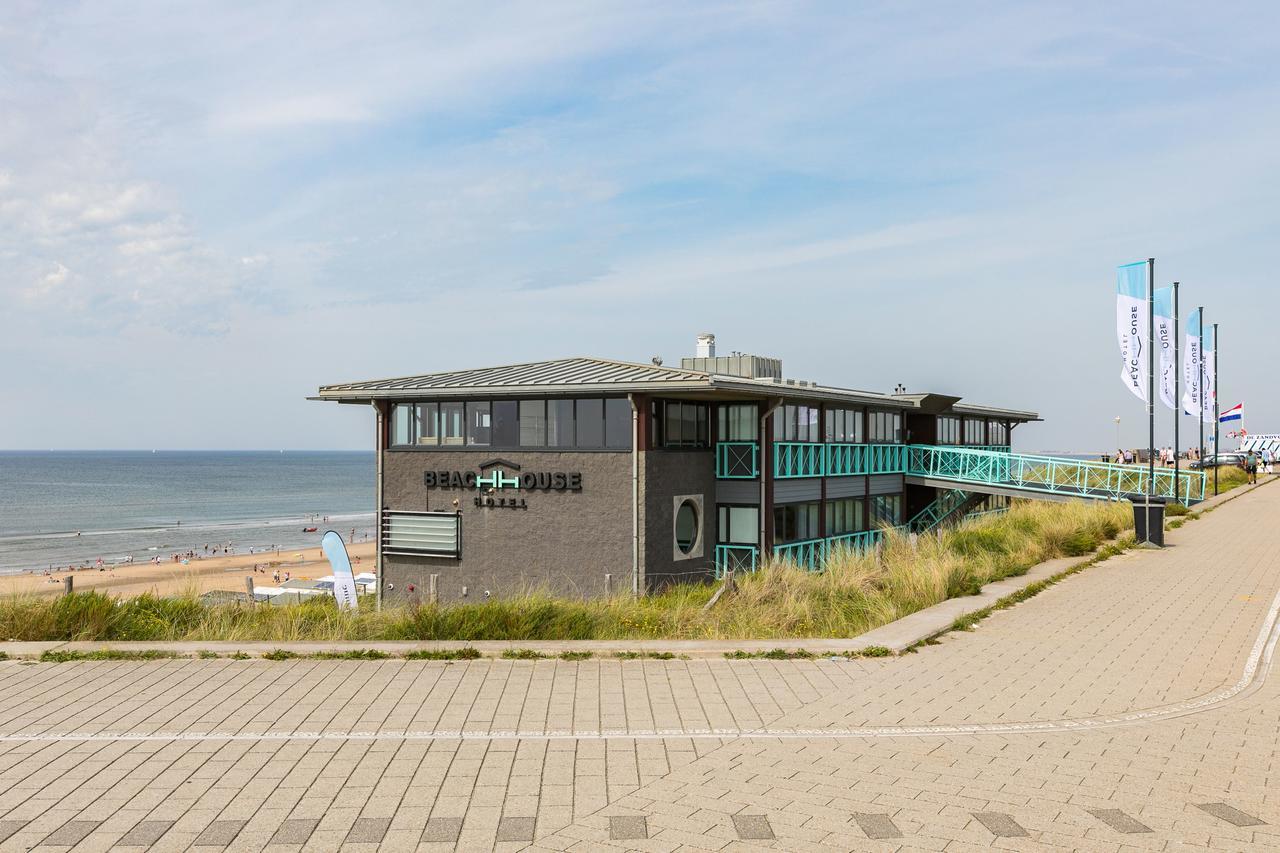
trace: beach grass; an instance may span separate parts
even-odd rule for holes
[[[1006,513],[976,518],[939,533],[912,538],[889,531],[878,554],[836,553],[821,572],[812,572],[782,560],[766,561],[758,572],[739,576],[734,594],[703,610],[716,587],[711,583],[674,585],[640,600],[624,594],[605,599],[563,599],[536,590],[518,597],[468,604],[387,606],[381,610],[339,611],[331,599],[319,598],[288,606],[203,605],[195,596],[117,598],[95,591],[54,598],[33,596],[0,598],[0,637],[19,640],[154,641],[340,641],[421,640],[764,639],[816,637],[849,638],[949,598],[977,593],[985,583],[1020,574],[1048,558],[1088,554],[1132,525],[1130,505],[1098,502],[1048,503],[1021,500]]]

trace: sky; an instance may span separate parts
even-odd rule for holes
[[[1021,449],[1100,451],[1123,445],[1146,445],[1145,406],[1122,387],[1115,327],[1115,266],[1155,256],[1158,284],[1182,281],[1182,301],[1219,323],[1222,407],[1243,401],[1250,431],[1280,432],[1273,322],[1280,185],[1280,4],[1145,3],[891,2],[183,3],[15,2],[0,10],[0,448],[371,448],[371,411],[305,400],[322,384],[579,355],[677,364],[702,330],[716,332],[719,348],[782,357],[787,376],[860,389],[949,392],[979,403],[1038,411],[1045,420],[1014,432]],[[1169,442],[1174,413],[1160,408],[1159,443]]]

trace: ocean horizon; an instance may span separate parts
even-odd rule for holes
[[[326,526],[362,540],[373,536],[375,459],[373,451],[207,450],[12,450],[0,451],[0,574],[105,562],[119,563],[131,558],[136,564],[190,550],[231,546],[237,552],[317,546]],[[305,533],[303,527],[318,527],[316,533]]]

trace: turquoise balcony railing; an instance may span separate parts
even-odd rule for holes
[[[757,546],[747,545],[722,544],[715,547],[715,573],[717,578],[722,578],[727,570],[732,569],[736,572],[754,572],[758,567],[759,550]]]
[[[795,442],[776,442],[774,446],[774,478],[784,478],[904,473],[907,456],[907,446],[887,444],[850,444],[840,443],[826,444]]]
[[[1115,500],[1148,494],[1149,486],[1155,495],[1189,504],[1204,500],[1205,472],[1183,471],[1176,475],[1171,469],[1156,469],[1153,481],[1147,466],[1130,466],[1071,459],[941,446],[913,445],[909,449],[907,475],[980,485],[996,486],[1028,493],[1031,498],[1037,493]]]
[[[716,443],[716,477],[720,479],[753,479],[759,476],[759,443],[752,441],[725,441]]]
[[[819,570],[825,558],[825,539],[810,539],[774,546],[774,553],[775,557],[793,562],[802,567],[812,570]]]
[[[825,469],[826,445],[820,443],[800,442],[775,442],[773,449],[774,460],[773,476],[778,479],[823,476]]]

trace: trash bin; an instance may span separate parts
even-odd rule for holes
[[[1164,547],[1164,522],[1165,498],[1157,496],[1139,496],[1131,499],[1134,513],[1135,529],[1135,536],[1139,543],[1148,542],[1159,547]],[[1150,534],[1148,537],[1148,518],[1150,525]]]

